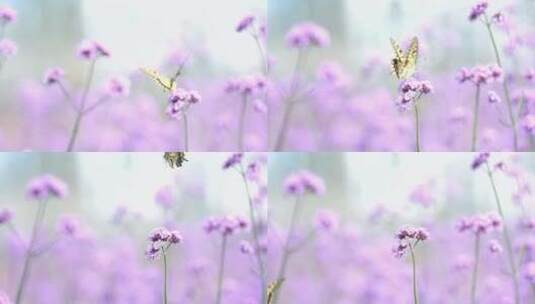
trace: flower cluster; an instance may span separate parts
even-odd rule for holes
[[[321,210],[316,213],[315,220],[315,225],[318,230],[323,231],[333,231],[337,229],[339,225],[339,220],[337,214],[329,210]]]
[[[486,152],[482,152],[481,154],[480,152],[472,162],[471,165],[472,170],[475,170],[479,168],[479,167],[487,162],[490,156],[490,153]]]
[[[327,46],[330,42],[330,37],[328,31],[324,28],[318,25],[311,22],[305,22],[293,26],[286,35],[286,41],[288,45],[293,48],[319,47],[323,47]]]
[[[224,89],[226,93],[237,93],[241,94],[245,96],[249,96],[254,94],[259,93],[265,90],[267,85],[267,81],[265,77],[260,75],[253,76],[247,76],[240,79],[232,79],[227,82]]]
[[[176,88],[171,94],[168,100],[169,101],[168,106],[166,112],[170,117],[178,119],[181,118],[181,114],[185,113],[189,108],[193,104],[195,104],[201,101],[201,95],[196,91],[189,91],[185,89],[181,88]]]
[[[242,162],[243,157],[243,153],[233,153],[225,160],[222,167],[224,171],[225,170],[231,168],[237,165]]]
[[[3,60],[16,54],[18,49],[16,44],[11,40],[4,38],[3,35],[0,38],[0,65]],[[0,31],[4,32],[5,26],[15,21],[17,16],[16,11],[9,7],[0,7]]]
[[[211,217],[205,220],[203,227],[204,231],[209,234],[214,232],[218,232],[225,236],[231,235],[238,232],[238,231],[246,229],[249,225],[247,221],[243,217],[239,216],[224,216],[222,217]]]
[[[429,238],[429,233],[426,229],[421,227],[420,228],[406,227],[401,229],[396,233],[395,237],[398,243],[393,249],[393,252],[396,257],[401,257],[405,254],[406,250],[410,247],[414,248],[419,242],[423,242]]]
[[[16,43],[11,40],[7,39],[3,39],[1,40],[0,41],[0,59],[3,59],[16,55],[18,50]]]
[[[113,77],[109,79],[105,85],[105,94],[110,97],[126,97],[129,95],[130,89],[130,81],[127,79],[123,77]]]
[[[491,231],[495,230],[499,230],[502,226],[502,222],[499,216],[492,214],[478,215],[470,217],[465,217],[460,219],[457,225],[457,230],[462,233],[469,231],[477,235],[485,234]]]
[[[60,234],[71,237],[74,237],[78,235],[80,231],[80,224],[78,220],[75,216],[69,215],[63,215],[58,221],[57,226],[57,230]]]
[[[4,26],[15,21],[17,17],[17,12],[11,8],[9,7],[3,6],[5,7],[0,7],[0,26]]]
[[[252,14],[247,14],[241,18],[235,28],[236,32],[242,32],[252,27],[256,19],[256,17]]]
[[[286,193],[291,195],[300,196],[306,194],[322,195],[326,191],[324,182],[322,178],[315,174],[311,172],[306,170],[301,171],[297,172],[290,175],[284,180],[284,189]]]
[[[68,193],[68,187],[63,181],[56,177],[52,175],[45,175],[34,178],[28,184],[26,188],[26,193],[28,198],[38,200],[45,200],[52,197],[59,198],[64,198]]]
[[[5,208],[1,210],[0,211],[0,225],[7,223],[12,220],[13,214],[10,209]]]
[[[499,66],[492,64],[494,65],[481,66],[477,66],[470,69],[468,68],[461,68],[456,77],[460,84],[469,81],[478,86],[480,85],[503,81],[504,75],[503,70]]]
[[[165,254],[165,251],[171,246],[182,242],[182,236],[179,231],[175,230],[171,231],[164,227],[159,227],[151,231],[148,238],[150,242],[148,246],[146,251],[146,255],[149,259],[153,259],[157,258],[161,253]]]
[[[487,1],[481,1],[472,7],[468,18],[470,21],[474,21],[476,20],[485,13],[488,7],[488,5]]]
[[[65,73],[63,69],[56,67],[55,68],[51,68],[46,71],[43,78],[43,84],[47,85],[51,85],[56,84],[61,82],[65,75]]]
[[[425,80],[421,81],[413,78],[411,78],[404,81],[400,84],[399,89],[400,96],[399,96],[396,104],[402,108],[406,108],[411,102],[415,102],[423,95],[429,94],[433,92],[433,87],[429,81]]]
[[[77,55],[80,59],[87,60],[95,60],[101,57],[109,57],[110,53],[108,49],[98,42],[90,40],[86,40],[81,42],[79,46],[77,51]]]
[[[156,192],[154,199],[156,203],[160,206],[165,209],[170,209],[173,205],[175,201],[175,196],[173,190],[173,189],[170,185],[166,185],[162,187]]]
[[[500,97],[496,92],[492,91],[488,91],[488,102],[492,104],[496,104],[501,102],[501,98]]]

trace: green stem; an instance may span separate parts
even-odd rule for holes
[[[291,251],[290,246],[292,236],[293,237],[296,224],[300,208],[300,201],[298,196],[295,201],[292,209],[290,222],[288,232],[286,238],[285,244],[283,250],[281,261],[277,278],[279,280],[285,278],[286,271]],[[278,300],[280,292],[280,287],[274,295],[272,304],[276,304]]]
[[[255,250],[254,251],[256,259],[259,272],[261,287],[261,303],[266,303],[266,291],[267,287],[265,271],[264,265],[261,254],[257,223],[254,210],[254,203],[250,193],[248,182],[242,165],[240,162],[240,174],[242,178],[244,184],[249,206],[249,214],[252,230],[251,228],[253,238],[254,246]]]
[[[478,123],[479,111],[480,91],[480,85],[476,85],[476,91],[474,107],[473,116],[472,134],[471,149],[472,152],[476,151],[477,137]]]
[[[518,138],[516,126],[516,119],[514,114],[509,92],[507,77],[504,72],[503,88],[509,117],[513,134],[513,143],[514,151],[518,151]],[[489,34],[495,56],[498,66],[503,69],[500,55],[498,49],[496,41],[487,15],[485,12],[484,16],[484,20],[487,30]]]
[[[162,247],[163,264],[164,272],[164,277],[163,296],[163,304],[167,304],[168,303],[167,290],[168,273],[167,266],[167,258],[166,253],[167,253],[164,247]]]
[[[503,223],[503,236],[506,244],[506,248],[508,259],[509,264],[511,269],[512,281],[514,290],[515,304],[520,304],[520,299],[519,290],[517,276],[517,271],[512,245],[507,226],[504,214],[492,172],[488,162],[486,162],[487,175],[488,175],[491,185],[496,203],[498,211]]]
[[[85,109],[85,105],[91,85],[94,74],[95,67],[96,63],[96,59],[91,60],[89,73],[86,81],[81,99],[80,104],[77,111],[77,115],[75,121],[70,137],[67,149],[67,152],[72,152],[75,144],[76,140],[81,124],[82,119],[84,115]]]
[[[238,151],[243,152],[244,150],[243,142],[244,136],[245,119],[247,107],[247,96],[246,94],[242,94],[242,101],[239,119],[238,136]]]
[[[184,141],[184,152],[188,152],[189,148],[189,139],[188,122],[186,113],[184,111],[183,116],[183,123]]]
[[[224,275],[225,261],[226,250],[227,236],[223,235],[222,239],[220,257],[219,264],[219,268],[217,284],[216,304],[220,304],[221,302],[222,288],[223,279]]]
[[[409,242],[409,247],[410,251],[412,266],[412,278],[413,292],[413,296],[414,304],[418,304],[419,303],[418,298],[417,284],[416,275],[416,259],[415,257],[413,245],[410,243]]]
[[[17,288],[15,304],[21,304],[22,300],[26,283],[31,271],[32,262],[33,256],[34,258],[33,249],[38,233],[43,223],[44,217],[46,212],[47,202],[46,200],[38,202],[38,209],[34,221],[30,241],[26,249],[24,262],[21,277]]]
[[[419,119],[419,112],[417,99],[414,103],[414,109],[415,121],[416,139],[416,152],[420,152],[421,151],[420,146],[420,138]]]
[[[480,242],[480,235],[476,234],[475,244],[474,251],[474,266],[472,276],[471,297],[470,295],[471,300],[471,304],[476,304],[476,294],[477,282],[478,270],[479,262]]]

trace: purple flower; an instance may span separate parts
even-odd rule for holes
[[[183,239],[182,236],[179,231],[175,230],[169,232],[170,236],[169,234],[168,242],[171,244],[176,244],[181,243]]]
[[[524,76],[525,78],[528,82],[535,82],[535,69],[533,68],[531,68],[527,70]]]
[[[160,227],[152,230],[150,233],[148,238],[150,242],[145,252],[146,256],[150,259],[154,259],[158,257],[162,252],[164,253],[170,246],[181,243],[183,239],[179,231],[175,230],[171,231],[164,227]]]
[[[489,91],[488,94],[488,102],[492,104],[496,104],[501,102],[501,99],[497,93],[493,91]]]
[[[59,82],[63,79],[65,74],[63,70],[63,69],[56,67],[55,68],[51,68],[46,71],[44,75],[43,82],[43,84],[48,85],[50,85],[55,84]]]
[[[3,26],[15,21],[17,17],[17,12],[11,8],[6,6],[2,6],[4,7],[0,7],[0,25]]]
[[[60,217],[60,218],[57,225],[57,229],[58,233],[65,235],[65,236],[74,237],[79,233],[80,229],[80,224],[77,218],[71,215],[64,215]]]
[[[532,284],[534,284],[535,282],[535,262],[531,261],[531,262],[526,263],[523,267],[522,271],[524,278]]]
[[[462,67],[457,74],[456,79],[460,82],[458,83],[463,83],[469,81],[470,81],[473,79],[474,75],[471,69],[469,69],[465,67]]]
[[[231,168],[240,163],[243,157],[243,153],[232,153],[230,157],[225,160],[222,167],[224,171],[225,170]]]
[[[528,114],[521,119],[521,125],[527,133],[531,134],[535,134],[535,114]]]
[[[0,225],[7,223],[12,220],[13,215],[12,211],[6,208],[0,210]]]
[[[496,240],[491,240],[489,243],[489,250],[491,253],[498,254],[504,251],[503,250],[503,249],[499,242]]]
[[[418,243],[429,239],[430,235],[426,229],[422,227],[417,228],[411,227],[403,227],[396,233],[395,237],[399,243],[393,248],[394,255],[399,258],[403,256],[409,246],[415,247]]]
[[[1,40],[0,41],[0,56],[5,58],[13,56],[17,54],[18,48],[16,44],[16,43],[11,40],[7,39],[3,39]]]
[[[253,24],[255,20],[255,16],[251,14],[249,14],[242,17],[235,28],[236,32],[241,32],[249,28]]]
[[[34,178],[30,181],[26,187],[26,191],[27,195],[30,199],[43,200],[50,198],[50,197],[63,198],[68,194],[68,188],[66,184],[61,180],[54,176],[50,175],[45,175]]]
[[[488,5],[487,1],[481,1],[471,8],[471,10],[468,18],[469,18],[470,21],[474,21],[480,17],[482,15],[483,15],[488,7]]]
[[[109,79],[105,86],[105,90],[106,94],[112,97],[126,97],[129,95],[130,87],[130,81],[127,79],[123,77],[114,77]]]
[[[505,16],[502,12],[498,12],[493,15],[492,14],[491,21],[493,23],[499,25],[503,24],[505,21]]]
[[[173,192],[173,188],[169,185],[166,185],[158,190],[155,195],[155,202],[159,205],[165,209],[167,209],[171,208],[174,203],[175,200]]]
[[[244,240],[243,239],[240,243],[240,252],[244,254],[248,255],[254,252],[254,250],[251,244],[248,242]]]
[[[81,42],[78,48],[77,53],[78,57],[84,60],[94,60],[100,57],[110,57],[110,52],[103,45],[95,41],[90,40],[86,40]]]
[[[220,232],[223,236],[227,236],[235,233],[239,230],[245,230],[248,226],[248,222],[241,217],[237,216],[225,216],[217,218],[213,217],[210,217],[205,220],[203,227],[204,231],[209,234],[213,232]]]
[[[457,225],[457,230],[462,233],[465,232],[470,231],[477,235],[485,234],[493,230],[498,230],[502,227],[502,222],[499,216],[492,214],[478,215],[470,217],[461,218]]]
[[[292,174],[287,177],[284,181],[284,189],[287,194],[300,196],[308,193],[316,195],[321,195],[325,193],[325,186],[324,182],[322,178],[309,171],[304,170]]]
[[[329,34],[326,29],[318,25],[311,22],[305,22],[293,26],[286,35],[286,41],[289,46],[295,48],[318,47],[323,47],[327,46],[330,42]]]
[[[327,231],[332,231],[337,229],[339,224],[338,216],[333,212],[329,210],[321,210],[316,213],[315,220],[315,225],[318,230]]]
[[[183,113],[187,111],[191,105],[200,102],[201,98],[200,94],[196,91],[189,91],[183,88],[176,88],[169,97],[167,111],[166,109],[167,114],[174,118],[179,119]]]
[[[487,162],[489,157],[490,157],[490,153],[486,152],[481,152],[483,153],[479,153],[473,161],[471,165],[472,170],[476,170],[477,169],[483,164]]]

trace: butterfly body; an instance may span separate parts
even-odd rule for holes
[[[391,38],[390,39],[391,44],[394,51],[394,57],[391,62],[394,75],[399,79],[407,79],[415,73],[416,69],[416,65],[418,57],[418,40],[415,36],[411,41],[411,42],[405,54],[395,40]]]
[[[176,167],[177,168],[181,167],[185,161],[187,161],[186,157],[184,152],[165,152],[163,158],[172,169]]]
[[[275,296],[277,292],[280,288],[285,279],[284,278],[280,278],[269,285],[267,289],[267,299],[266,303],[268,304],[272,304]]]
[[[157,71],[152,69],[145,68],[141,68],[141,71],[145,73],[147,75],[152,79],[161,87],[167,92],[171,92],[176,89],[176,81],[175,83],[176,78],[169,78],[162,75]]]

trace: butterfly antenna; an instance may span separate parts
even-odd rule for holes
[[[174,84],[176,80],[182,73],[182,71],[185,66],[185,65],[189,59],[189,54],[185,59],[180,65],[177,70],[175,74],[171,79],[171,83]]]

